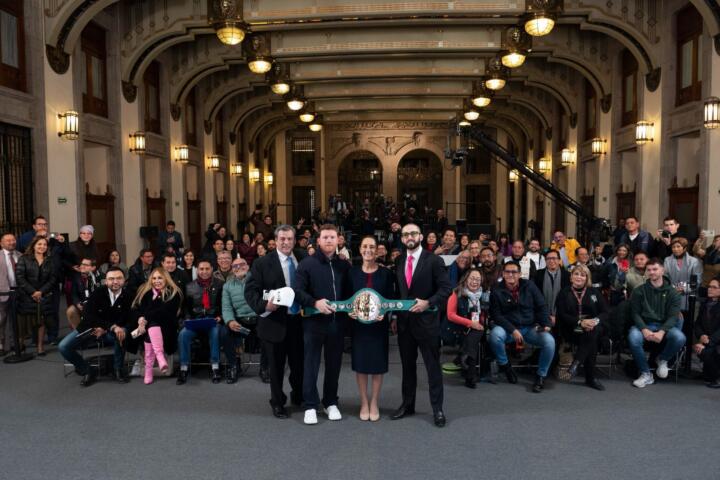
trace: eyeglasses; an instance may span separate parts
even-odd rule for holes
[[[419,236],[421,232],[417,231],[413,231],[411,232],[403,232],[401,235],[402,238],[415,237]]]
[[[512,275],[518,275],[521,273],[518,271],[512,270],[514,271],[503,271],[503,274]]]
[[[559,261],[559,258],[555,257],[546,257],[546,261]]]
[[[240,264],[233,264],[231,269],[238,270],[244,267],[247,267],[247,263],[242,263]]]

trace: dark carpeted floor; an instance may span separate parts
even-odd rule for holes
[[[445,411],[450,421],[444,430],[433,427],[423,368],[419,366],[421,389],[418,394],[417,416],[393,422],[387,416],[400,402],[400,366],[393,346],[390,372],[386,377],[381,401],[383,417],[377,424],[358,420],[355,377],[347,364],[343,367],[340,392],[343,421],[331,422],[321,413],[318,426],[305,426],[298,408],[287,421],[273,418],[268,404],[269,386],[260,382],[253,369],[235,385],[212,385],[203,370],[184,386],[176,386],[173,378],[162,378],[147,387],[136,377],[129,385],[117,385],[106,377],[90,388],[79,387],[79,376],[63,377],[62,361],[55,350],[44,359],[17,365],[0,364],[0,478],[49,479],[193,478],[273,479],[280,478],[303,479],[561,479],[659,479],[720,478],[720,393],[693,381],[663,382],[638,391],[620,372],[605,382],[607,392],[596,392],[579,384],[550,383],[548,390],[540,395],[529,393],[531,376],[521,376],[521,384],[480,384],[475,392],[464,387],[458,377],[445,377]]]

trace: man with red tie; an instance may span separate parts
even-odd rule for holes
[[[16,239],[14,235],[10,233],[4,233],[0,239],[0,254],[3,258],[0,258],[0,292],[6,292],[17,287],[15,273],[16,264],[21,254],[15,250],[16,246]],[[0,296],[0,356],[3,356],[10,351],[9,330],[12,328],[8,321],[9,315],[8,316],[9,297],[5,296]]]
[[[397,321],[392,323],[392,328],[397,331],[402,367],[402,404],[392,416],[393,421],[415,413],[415,398],[417,382],[416,362],[418,349],[422,355],[428,377],[430,398],[435,426],[442,427],[446,424],[446,418],[442,409],[443,399],[442,373],[440,363],[440,324],[438,310],[444,309],[452,288],[442,259],[423,249],[421,245],[423,238],[419,227],[412,222],[402,227],[401,238],[407,251],[396,260],[396,271],[401,299],[414,299],[415,303],[408,312],[399,312]]]

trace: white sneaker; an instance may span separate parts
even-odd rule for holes
[[[652,373],[642,373],[634,382],[633,380],[633,385],[638,388],[643,388],[648,385],[652,385],[654,382],[654,378]]]
[[[316,411],[315,409],[309,409],[305,411],[304,418],[304,424],[309,425],[313,425],[318,423]]]
[[[336,405],[331,405],[325,409],[325,413],[328,415],[328,419],[332,421],[337,421],[342,419],[342,416],[339,410]]]
[[[660,378],[664,379],[667,378],[669,370],[668,367],[668,362],[664,360],[658,360],[657,364],[656,375]]]

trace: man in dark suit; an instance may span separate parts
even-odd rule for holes
[[[287,287],[293,287],[298,260],[293,253],[293,247],[295,243],[295,229],[288,225],[280,225],[275,231],[276,249],[266,255],[255,260],[245,287],[245,298],[248,304],[259,316],[257,327],[257,335],[261,339],[268,357],[271,392],[270,402],[274,417],[287,419],[288,415],[285,405],[287,398],[283,391],[284,375],[286,360],[290,368],[291,402],[298,407],[302,402],[303,368],[303,341],[302,320],[299,314],[299,308],[296,303],[290,308],[275,305],[265,299],[265,293],[271,290]]]
[[[114,371],[116,380],[120,383],[127,383],[128,379],[123,367],[124,353],[124,346],[128,333],[128,321],[132,299],[124,287],[125,279],[123,271],[117,267],[109,267],[106,276],[106,282],[107,288],[99,288],[91,293],[83,311],[83,318],[78,327],[63,338],[59,345],[59,351],[65,359],[74,365],[77,372],[82,376],[81,385],[86,387],[91,385],[95,382],[97,373],[92,370],[88,364],[76,350],[82,343],[81,333],[91,329],[90,335],[114,345]]]
[[[560,254],[555,250],[550,250],[545,254],[546,268],[538,270],[532,278],[537,287],[543,295],[550,317],[551,324],[555,326],[555,301],[560,291],[565,287],[570,285],[570,275],[568,271],[561,267]]]
[[[445,307],[452,288],[442,259],[424,250],[421,245],[423,237],[417,224],[409,223],[403,227],[401,237],[406,250],[396,261],[396,271],[401,299],[416,299],[409,312],[399,312],[397,323],[393,322],[393,329],[398,331],[398,340],[402,366],[402,404],[392,416],[393,421],[415,413],[415,398],[417,382],[416,363],[418,349],[422,355],[427,372],[429,384],[430,400],[433,410],[435,426],[443,427],[447,421],[442,409],[443,397],[443,387],[440,360],[440,323],[437,311],[426,311],[431,308],[441,309]]]

